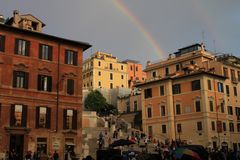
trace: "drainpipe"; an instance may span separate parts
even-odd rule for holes
[[[56,118],[55,131],[58,132],[58,114],[59,110],[58,112],[59,106],[59,92],[60,78],[60,45],[62,44],[58,43],[58,55],[57,70],[57,96],[56,111]]]

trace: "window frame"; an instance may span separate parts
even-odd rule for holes
[[[43,44],[39,44],[39,59],[45,60],[52,61],[52,56],[53,54],[52,53],[53,47],[49,45]]]
[[[65,64],[77,66],[78,64],[78,55],[77,51],[69,50],[70,49],[65,49]]]
[[[29,56],[30,48],[30,41],[24,39],[16,38],[15,41],[15,54],[18,55],[25,56]]]

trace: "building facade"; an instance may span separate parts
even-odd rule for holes
[[[200,144],[206,147],[226,147],[234,149],[240,149],[240,141],[239,137],[240,129],[240,109],[239,94],[240,88],[239,84],[240,80],[240,59],[236,57],[227,55],[217,57],[206,49],[202,44],[195,44],[181,49],[173,55],[170,55],[168,59],[154,64],[148,63],[146,69],[147,79],[144,83],[140,83],[135,86],[142,88],[142,104],[143,130],[151,136],[162,140],[179,140],[184,141],[190,144]]]
[[[11,151],[15,150],[19,156],[18,159],[22,159],[26,151],[39,152],[46,155],[56,150],[62,160],[67,150],[74,150],[76,154],[81,154],[82,110],[82,58],[83,51],[91,47],[88,43],[74,41],[53,36],[41,33],[44,24],[39,20],[30,14],[21,16],[16,10],[13,16],[4,24],[0,24],[0,152]]]
[[[115,57],[111,54],[106,53],[102,52],[96,52],[96,53],[92,55],[89,59],[85,60],[83,64],[83,88],[87,89],[92,90],[100,88],[106,89],[121,88],[128,88],[128,81],[127,66],[126,64],[121,62]]]
[[[143,73],[142,63],[141,65],[138,61],[132,60],[126,59],[128,60],[122,61],[127,64],[128,76],[128,86],[129,88],[133,88],[134,83],[136,82],[140,82],[144,81],[146,77],[146,73],[144,71]]]

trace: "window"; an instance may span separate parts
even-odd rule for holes
[[[237,96],[238,95],[237,91],[237,87],[233,87],[234,92],[234,96]]]
[[[226,85],[226,92],[227,96],[230,96],[229,85]]]
[[[101,87],[101,81],[99,81],[98,84],[99,87]]]
[[[50,128],[51,118],[51,108],[47,107],[37,107],[36,110],[36,128]]]
[[[123,65],[121,65],[121,70],[123,70]]]
[[[162,133],[166,133],[166,125],[162,125]]]
[[[47,138],[37,138],[37,152],[40,153],[47,154]]]
[[[181,92],[181,85],[180,84],[176,84],[172,86],[173,94],[180,94]]]
[[[10,126],[15,127],[26,127],[27,121],[27,106],[23,105],[22,105],[15,104],[11,105],[11,111],[10,122]]]
[[[213,121],[212,120],[211,125],[212,131],[215,131],[215,122]]]
[[[44,44],[40,44],[39,47],[39,58],[44,60],[48,60],[52,61],[52,46],[49,46]]]
[[[200,80],[195,80],[193,81],[192,82],[192,91],[199,90],[201,89],[200,82]]]
[[[132,64],[130,67],[131,72],[133,69]]]
[[[240,119],[240,108],[239,107],[235,107],[235,113],[237,117],[238,122]]]
[[[180,71],[180,64],[176,64],[176,71]]]
[[[195,101],[195,106],[196,112],[201,112],[201,105],[200,100],[196,100],[198,101]]]
[[[165,74],[166,76],[169,75],[169,68],[167,68],[169,67],[165,68]]]
[[[144,91],[144,97],[145,99],[153,97],[152,96],[152,89],[150,88],[146,89]]]
[[[15,54],[26,56],[29,56],[30,46],[30,42],[22,39],[16,39],[15,42]]]
[[[114,74],[110,73],[110,80],[113,80],[113,75]]]
[[[160,96],[164,96],[164,86],[162,86],[164,85],[160,86]]]
[[[223,67],[223,73],[225,77],[228,77],[228,69],[225,67]]]
[[[180,104],[176,104],[176,115],[180,115],[181,113],[181,111]]]
[[[28,84],[29,74],[27,72],[17,71],[13,71],[13,87],[16,88],[23,88],[28,89]]]
[[[101,61],[98,61],[98,66],[101,66]]]
[[[134,101],[134,112],[136,112],[138,107],[137,105],[137,101]]]
[[[237,123],[237,131],[240,132],[240,123]]]
[[[177,132],[180,133],[182,132],[182,129],[181,124],[177,124]]]
[[[124,77],[125,76],[121,75],[121,79],[124,79]]]
[[[38,90],[42,91],[46,91],[51,92],[52,90],[52,77],[51,76],[43,75],[38,75]]]
[[[110,63],[109,66],[109,67],[112,71],[113,68],[112,63]]]
[[[78,57],[77,52],[70,50],[65,50],[65,64],[68,64],[77,66],[78,64]]]
[[[209,107],[211,112],[215,111],[214,110],[213,101],[211,99],[209,102]]]
[[[152,126],[148,126],[148,133],[151,137],[153,132]]]
[[[155,78],[156,76],[156,71],[153,71],[152,73],[152,77]]]
[[[163,104],[161,107],[161,116],[165,116],[166,115],[165,106]]]
[[[110,87],[112,90],[113,86],[113,83],[110,83]]]
[[[136,66],[136,71],[138,71],[138,66]]]
[[[231,70],[231,79],[232,81],[236,81],[235,70],[231,69],[230,72]]]
[[[151,107],[148,107],[147,110],[147,117],[150,118],[152,117],[152,112]]]
[[[64,109],[63,120],[63,129],[77,129],[77,110],[69,109]]]
[[[226,131],[226,123],[224,122],[222,122],[223,131]]]
[[[0,36],[0,51],[3,52],[5,51],[5,36],[1,35]]]
[[[101,72],[99,70],[98,75],[101,76]]]
[[[212,90],[211,80],[208,80],[208,90]]]
[[[230,132],[234,132],[234,123],[233,122],[229,122],[229,128]]]
[[[221,112],[224,113],[225,111],[224,107],[224,103],[222,103],[220,104],[221,110]]]
[[[224,92],[223,83],[219,82],[217,83],[218,85],[218,92],[222,92],[223,93]]]
[[[228,106],[228,115],[233,115],[233,110],[232,106]]]
[[[67,79],[67,94],[72,95],[74,94],[74,80],[72,79]]]
[[[192,65],[196,64],[195,63],[195,61],[191,60],[190,63]]]
[[[198,131],[202,131],[202,122],[197,122],[197,129]]]

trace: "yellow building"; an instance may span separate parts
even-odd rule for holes
[[[204,46],[200,44],[195,44],[181,49],[173,55],[170,55],[168,59],[152,64],[149,61],[145,70],[147,74],[147,79],[144,83],[140,83],[135,86],[142,89],[142,106],[143,130],[150,136],[163,140],[167,139],[182,140],[188,143],[195,144],[200,144],[206,147],[226,147],[236,149],[240,149],[240,140],[239,136],[240,132],[240,89],[239,85],[240,79],[240,59],[233,56],[225,55],[217,57],[210,52],[205,50]]]
[[[96,89],[100,88],[104,89],[123,88],[128,88],[128,79],[127,64],[122,62],[118,61],[118,59],[111,54],[106,53],[102,52],[96,52],[96,53],[92,55],[89,59],[85,60],[83,64],[83,88],[88,89]]]

